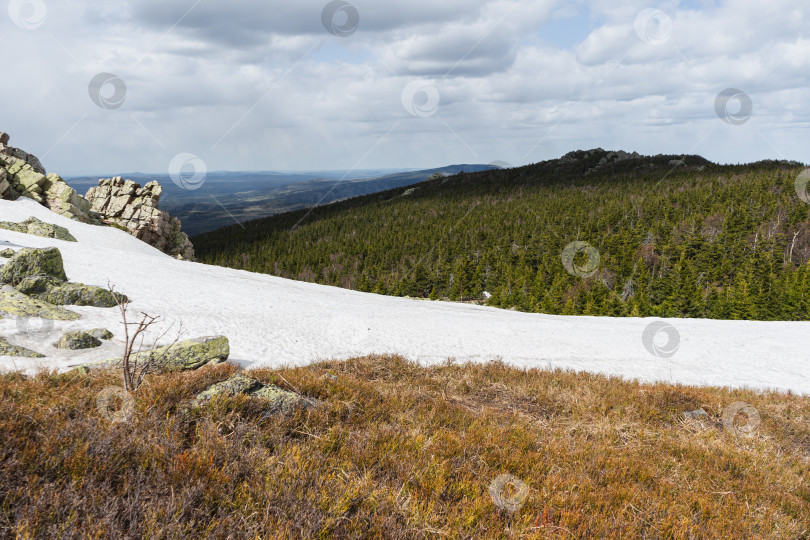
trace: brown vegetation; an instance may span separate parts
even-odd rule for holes
[[[120,373],[110,370],[87,375],[42,373],[32,378],[11,374],[0,375],[0,536],[26,538],[260,538],[809,538],[810,514],[810,399],[794,395],[630,382],[614,378],[563,371],[513,369],[500,363],[420,367],[396,357],[369,357],[297,368],[251,370],[250,376],[317,398],[323,405],[285,417],[267,415],[260,402],[245,397],[216,399],[202,409],[188,411],[187,402],[210,384],[226,379],[236,368],[227,364],[191,372],[150,375],[134,397],[134,412],[126,422],[111,423],[97,408],[96,396],[103,388],[120,385]],[[722,410],[738,400],[752,404],[760,414],[761,424],[751,438],[730,434],[721,423]],[[501,487],[501,508],[490,488],[500,475],[512,475],[528,489],[520,500],[520,484]],[[709,413],[703,420],[684,419],[683,413],[702,408]]]

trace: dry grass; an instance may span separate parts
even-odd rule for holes
[[[42,374],[30,379],[17,374],[0,375],[0,535],[23,538],[508,538],[810,538],[810,399],[788,395],[666,385],[645,385],[606,377],[561,371],[517,370],[499,363],[422,368],[396,357],[369,357],[297,368],[251,371],[251,375],[321,400],[322,406],[283,419],[266,415],[260,403],[247,398],[219,399],[197,412],[183,413],[186,402],[209,384],[226,379],[236,368],[226,365],[188,373],[151,376],[135,397],[135,412],[126,423],[111,423],[96,410],[96,394],[109,385],[120,385],[119,375],[108,371],[91,376]],[[731,436],[720,421],[725,406],[743,400],[758,408],[762,424],[752,438]],[[515,512],[497,506],[489,490],[494,478],[509,473],[524,482],[529,492]],[[710,415],[704,421],[684,420],[682,412],[703,407]],[[515,494],[511,484],[502,493],[507,500]]]

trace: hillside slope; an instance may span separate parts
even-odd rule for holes
[[[808,320],[810,313],[810,206],[797,196],[796,181],[804,167],[796,162],[764,162],[739,166],[719,166],[697,156],[642,156],[599,150],[572,152],[562,158],[514,169],[460,175],[338,203],[313,210],[276,216],[192,238],[203,262],[313,282],[390,295],[470,300],[523,311],[559,314],[771,320]],[[571,256],[568,269],[562,260],[565,253]]]
[[[21,221],[31,216],[66,227],[79,242],[65,242],[0,229],[0,248],[56,246],[61,250],[69,279],[103,287],[109,282],[133,300],[132,311],[164,316],[170,321],[182,321],[189,337],[220,334],[230,337],[233,360],[243,365],[270,366],[307,363],[320,359],[346,358],[374,353],[389,353],[425,363],[442,362],[449,358],[479,362],[499,358],[515,366],[553,366],[647,380],[673,381],[686,384],[781,389],[810,394],[810,371],[806,369],[808,323],[683,320],[669,320],[679,333],[677,352],[668,359],[656,357],[644,346],[643,334],[653,320],[637,318],[571,317],[523,313],[490,307],[381,296],[173,259],[121,231],[68,220],[25,198],[14,201],[0,201],[0,213],[4,220]],[[51,346],[63,330],[80,323],[85,329],[106,326],[118,336],[122,334],[116,310],[82,307],[74,309],[85,317],[77,323],[57,322],[51,333],[35,342],[25,336],[16,320],[0,318],[0,333],[16,345],[26,346],[47,355],[43,360],[0,358],[0,367],[33,370],[39,365],[62,367],[105,358],[119,352],[120,342],[112,342],[90,353],[59,351]]]

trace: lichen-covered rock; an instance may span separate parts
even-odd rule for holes
[[[258,380],[250,378],[240,374],[236,374],[225,381],[213,385],[197,395],[193,402],[195,406],[201,405],[217,396],[226,396],[230,397],[243,394],[249,394],[252,390],[257,390],[263,386]]]
[[[101,224],[100,220],[92,213],[90,203],[80,195],[59,176],[53,173],[47,175],[42,187],[46,206],[51,210],[59,214],[81,222],[96,224]]]
[[[179,220],[158,209],[162,188],[157,182],[149,182],[143,187],[130,180],[123,180],[120,176],[108,179],[99,179],[99,185],[88,190],[85,196],[90,205],[90,211],[101,216],[105,223],[122,228],[141,240],[170,255],[186,260],[194,260],[193,247],[187,236],[181,232],[181,225]]]
[[[67,228],[57,225],[44,222],[34,217],[31,217],[20,223],[6,222],[0,222],[0,228],[22,233],[30,234],[42,237],[51,238],[68,241],[75,242],[77,241],[71,234]]]
[[[226,336],[218,336],[214,337],[201,337],[177,343],[171,346],[160,347],[150,351],[145,351],[136,355],[135,359],[141,364],[150,361],[156,361],[164,368],[170,371],[179,371],[194,370],[209,364],[218,364],[226,361],[230,353],[229,342]],[[121,362],[120,358],[112,362]]]
[[[109,308],[117,305],[116,296],[122,301],[126,300],[126,296],[116,293],[116,295],[101,287],[75,283],[68,283],[64,270],[61,254],[57,248],[47,248],[45,249],[23,249],[16,253],[0,270],[0,282],[10,284],[21,293],[46,302],[53,306],[68,305],[88,306]]]
[[[285,390],[273,385],[264,385],[259,381],[241,374],[236,374],[225,381],[213,385],[197,395],[191,403],[192,407],[199,407],[216,397],[230,397],[238,395],[246,395],[261,400],[267,404],[272,414],[289,414],[298,409],[310,407],[314,402],[294,392]]]
[[[13,257],[14,253],[16,252],[12,249],[8,248],[1,251],[0,252],[0,257],[9,258]]]
[[[267,385],[250,393],[251,397],[259,399],[267,403],[271,412],[283,414],[289,414],[298,409],[311,407],[313,402],[294,392],[285,390],[273,385]]]
[[[86,285],[79,283],[62,283],[60,284],[53,284],[37,295],[37,298],[44,300],[55,305],[70,305],[100,307],[107,308],[117,306],[116,297],[109,290],[96,286]],[[116,293],[121,301],[125,301],[127,297]]]
[[[80,315],[76,313],[61,307],[53,305],[45,301],[27,296],[17,291],[10,286],[0,287],[0,318],[7,317],[31,317],[54,320],[61,320],[68,321],[80,319]]]
[[[93,348],[101,346],[102,342],[97,338],[84,331],[70,331],[61,336],[55,345],[55,347],[62,349],[79,350]]]
[[[47,248],[43,249],[23,249],[17,252],[0,270],[0,282],[16,285],[28,277],[39,276],[49,276],[60,281],[68,281],[65,273],[61,254],[57,248]]]
[[[36,296],[45,293],[52,288],[62,284],[61,280],[45,275],[25,276],[15,287],[15,289],[24,294],[31,296]],[[50,302],[55,304],[55,302]]]
[[[43,355],[25,348],[12,345],[4,338],[0,336],[0,356],[26,357],[33,358],[41,358],[45,356]]]
[[[114,334],[105,328],[96,328],[98,329],[93,329],[87,332],[87,333],[96,338],[102,340],[110,340],[114,338]]]

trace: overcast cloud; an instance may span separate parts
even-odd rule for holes
[[[662,2],[526,0],[355,0],[335,5],[325,1],[215,0],[10,0],[7,13],[0,12],[0,50],[4,52],[0,130],[10,132],[13,144],[39,155],[48,170],[65,175],[165,171],[178,153],[198,154],[211,170],[273,170],[423,167],[502,160],[517,165],[553,158],[575,149],[600,147],[648,153],[696,153],[718,162],[745,162],[768,158],[809,161],[806,141],[810,132],[810,17],[804,0],[699,0]],[[731,87],[745,93],[728,101],[726,122],[716,112],[717,95]],[[89,87],[100,72],[117,76],[97,79],[95,97]]]

